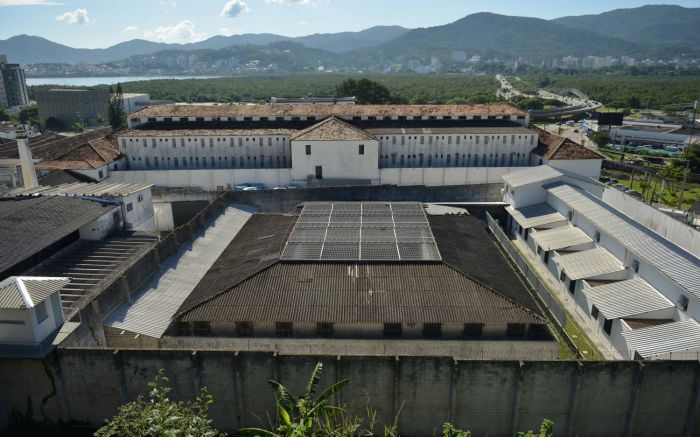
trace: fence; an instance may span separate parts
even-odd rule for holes
[[[547,308],[553,319],[564,329],[567,317],[566,313],[554,298],[549,292],[546,287],[539,279],[537,275],[514,247],[499,225],[497,221],[493,219],[487,211],[486,217],[489,228],[493,234],[510,257],[517,266],[530,285],[536,292],[542,302]]]

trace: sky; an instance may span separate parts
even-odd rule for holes
[[[21,34],[37,35],[71,47],[99,48],[136,38],[172,43],[183,43],[200,41],[215,35],[227,35],[247,33],[272,33],[290,36],[360,30],[377,25],[399,25],[411,28],[442,25],[476,12],[491,12],[508,15],[528,16],[549,19],[571,15],[593,14],[615,9],[641,6],[653,1],[619,0],[588,0],[582,1],[540,0],[266,0],[0,0],[0,40]],[[700,7],[700,0],[680,0],[667,2],[687,7]]]

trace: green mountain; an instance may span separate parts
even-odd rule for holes
[[[647,48],[640,44],[586,30],[571,28],[555,22],[535,18],[507,16],[490,13],[477,13],[446,25],[412,30],[393,40],[371,49],[363,49],[352,53],[361,58],[381,57],[385,59],[395,59],[428,61],[433,57],[448,59],[453,51],[461,50],[471,54],[478,53],[484,55],[514,58],[537,59],[560,57],[570,55],[576,56],[595,55],[602,56],[609,55],[613,56],[651,54]]]
[[[574,16],[564,17],[553,20],[558,23],[569,27],[587,30],[629,41],[654,46],[676,46],[697,49],[700,45],[700,8],[689,8],[673,5],[649,5],[630,9],[619,9],[595,15]]]

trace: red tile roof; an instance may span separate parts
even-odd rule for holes
[[[605,157],[599,153],[581,145],[568,138],[548,133],[540,129],[532,128],[538,133],[539,139],[538,146],[531,151],[534,154],[550,160],[566,160],[589,159],[605,159]]]

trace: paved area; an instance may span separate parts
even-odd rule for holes
[[[132,303],[123,305],[109,315],[104,322],[106,326],[152,337],[159,338],[164,334],[179,307],[252,215],[253,210],[248,207],[232,207],[227,208],[209,227],[198,232],[192,242],[183,245],[176,255],[170,257],[162,263],[160,273],[156,274],[132,296]]]
[[[597,332],[595,323],[594,325],[588,315],[583,313],[571,295],[563,290],[560,283],[556,280],[542,262],[536,259],[533,253],[522,240],[510,240],[521,255],[525,257],[552,294],[562,305],[568,313],[569,317],[573,317],[574,321],[588,337],[595,346],[607,359],[618,360],[624,359],[618,351]]]

